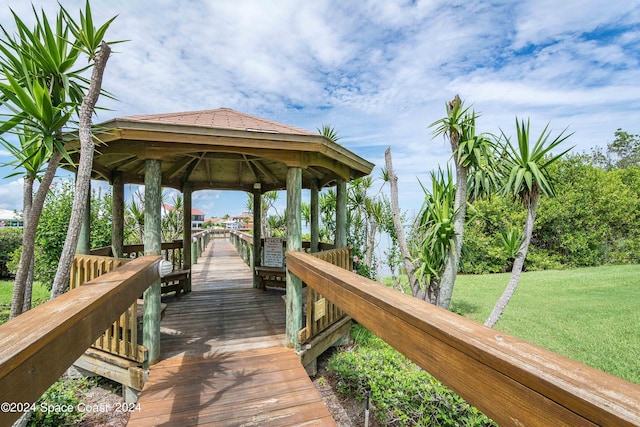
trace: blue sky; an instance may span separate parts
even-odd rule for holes
[[[93,15],[101,22],[117,14],[107,39],[131,41],[116,46],[105,73],[104,86],[120,100],[101,102],[113,111],[100,112],[97,121],[134,114],[147,114],[226,107],[314,131],[324,123],[334,126],[342,137],[340,143],[380,167],[384,163],[384,149],[390,145],[399,182],[401,208],[416,211],[423,199],[418,180],[426,181],[430,170],[446,164],[450,157],[449,147],[442,138],[433,139],[428,125],[445,114],[444,104],[457,93],[482,114],[477,123],[481,131],[515,133],[515,117],[530,118],[534,132],[538,132],[548,123],[555,134],[566,128],[576,133],[566,142],[580,152],[610,142],[617,127],[632,133],[640,133],[640,86],[638,82],[640,53],[640,1],[565,0],[467,2],[457,1],[297,1],[281,0],[189,1],[92,0]],[[194,205],[211,217],[243,211],[245,194],[212,191],[194,193]],[[22,184],[17,178],[0,180],[0,209],[21,208]],[[30,3],[22,0],[10,0],[0,7],[0,22],[11,29],[10,7],[26,21],[32,16]],[[60,0],[75,15],[85,1]],[[57,2],[33,0],[35,6],[53,12]],[[0,169],[2,178],[12,172],[6,167]],[[0,153],[0,162],[7,160],[6,153]]]

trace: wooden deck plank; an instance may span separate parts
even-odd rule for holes
[[[259,290],[253,288],[251,271],[242,261],[231,244],[222,240],[213,240],[197,264],[192,267],[192,292],[177,299],[166,298],[169,303],[161,328],[161,361],[152,367],[139,401],[141,411],[131,413],[128,426],[177,425],[181,426],[202,425],[229,426],[336,426],[294,351],[285,347],[285,312],[282,300],[283,291],[276,289]]]

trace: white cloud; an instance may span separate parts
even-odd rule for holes
[[[0,209],[15,210],[22,211],[23,179],[19,179],[11,181],[0,184]]]
[[[119,116],[227,107],[312,130],[326,123],[336,127],[345,146],[382,167],[386,145],[392,146],[396,170],[400,178],[402,206],[415,207],[423,200],[416,177],[426,177],[429,170],[445,164],[450,157],[449,147],[443,141],[433,140],[428,125],[444,115],[444,103],[458,93],[482,113],[479,124],[484,131],[512,130],[515,117],[530,117],[536,130],[548,122],[559,131],[569,126],[579,150],[606,144],[618,127],[638,133],[640,93],[637,83],[640,8],[636,1],[571,0],[560,3],[554,0],[472,2],[431,0],[413,1],[408,0],[347,2],[277,0],[269,1],[238,0],[230,2],[208,0],[156,1],[97,0],[91,3],[96,22],[118,15],[108,34],[110,40],[130,39],[117,46],[107,66],[104,87],[120,98],[118,102],[100,100],[114,111],[100,113],[101,120]],[[243,193],[195,192],[194,205],[209,215],[231,213],[243,205]],[[9,0],[9,5],[22,17],[31,17],[30,2]],[[84,0],[65,0],[64,5],[73,15],[84,5]],[[7,6],[1,6],[0,21],[10,29],[11,19]],[[36,0],[35,7],[55,11],[56,2]],[[15,197],[3,197],[20,202],[21,188]]]

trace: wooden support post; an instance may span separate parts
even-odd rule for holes
[[[253,268],[261,265],[261,238],[262,208],[261,185],[260,183],[255,183],[253,190]],[[260,281],[254,270],[253,283],[254,288],[260,288]]]
[[[286,184],[287,190],[287,233],[286,246],[287,252],[291,252],[300,251],[302,247],[301,234],[301,202],[302,168],[288,168]],[[286,345],[299,351],[298,332],[302,327],[302,320],[303,318],[302,283],[300,279],[287,270],[286,277]]]
[[[347,199],[346,181],[339,179],[336,188],[336,220],[335,243],[336,247],[347,247],[347,205],[346,207]]]
[[[311,184],[310,195],[310,252],[318,252],[319,248],[319,193],[318,182],[314,179]]]
[[[182,269],[187,270],[191,268],[192,262],[191,246],[192,234],[191,222],[192,218],[191,214],[192,210],[192,184],[188,182],[183,182],[183,189],[184,212],[183,217],[184,220],[183,225],[183,264]],[[184,290],[185,293],[191,292],[191,276],[190,274],[185,283]]]
[[[112,251],[114,257],[119,258],[123,256],[124,232],[124,212],[125,208],[124,193],[124,182],[122,172],[115,171],[113,175],[112,189]]]
[[[145,164],[145,213],[144,236],[144,255],[161,255],[161,201],[162,195],[161,182],[162,178],[161,161],[154,159],[146,159]],[[161,284],[158,277],[144,293],[143,336],[143,345],[148,349],[148,359],[145,363],[145,368],[158,362],[160,357]]]
[[[90,249],[91,213],[91,185],[89,184],[87,201],[82,220],[80,232],[76,248],[76,253],[81,254],[89,254]]]

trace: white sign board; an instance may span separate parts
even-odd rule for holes
[[[263,259],[263,266],[268,267],[283,267],[283,244],[282,239],[278,238],[264,238]]]

